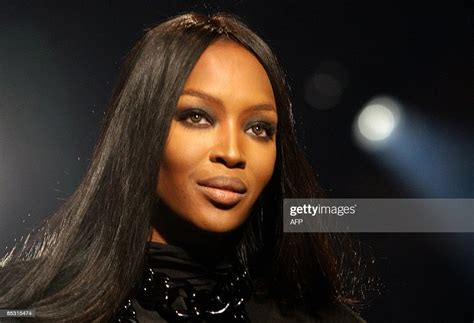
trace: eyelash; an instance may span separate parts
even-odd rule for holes
[[[206,119],[212,127],[214,124],[214,120],[206,111],[199,109],[193,108],[195,109],[187,109],[178,113],[177,117],[178,121],[182,121],[194,127],[199,127],[203,126],[206,127],[206,124],[202,124],[190,121],[187,120],[197,115],[201,117],[200,121]],[[251,124],[247,129],[251,129],[256,126],[260,127],[265,131],[265,135],[263,136],[253,133],[254,136],[260,139],[271,140],[276,130],[275,126],[267,122],[263,121],[256,121]]]

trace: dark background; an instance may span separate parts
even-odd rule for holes
[[[240,1],[157,1],[111,2],[76,1],[68,4],[57,2],[0,1],[0,249],[0,255],[9,250],[13,243],[56,209],[75,188],[86,169],[97,137],[101,119],[120,65],[129,49],[141,36],[145,28],[170,16],[189,10],[210,11],[225,10],[239,15],[272,46],[287,73],[301,142],[329,197],[389,197],[472,198],[474,194],[473,122],[470,116],[473,106],[472,57],[472,2],[410,3],[379,1],[370,2],[333,0],[302,4],[286,2]],[[374,265],[385,286],[381,294],[363,309],[362,316],[370,322],[472,322],[474,303],[474,233],[367,233],[358,235],[373,250],[376,261]],[[403,102],[405,108],[436,125],[429,147],[437,147],[436,136],[444,136],[454,143],[454,157],[445,164],[441,163],[449,152],[440,150],[423,163],[438,166],[439,175],[447,169],[455,180],[448,185],[436,181],[438,174],[427,174],[436,190],[421,190],[402,173],[390,171],[382,157],[376,157],[358,147],[352,139],[352,123],[357,113],[368,100],[380,94],[390,95]],[[305,89],[311,76],[328,66],[336,66],[343,86],[336,101],[319,98],[322,106],[329,105],[326,109],[313,108],[307,98]]]

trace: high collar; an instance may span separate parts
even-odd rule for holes
[[[171,278],[175,282],[185,281],[194,286],[196,290],[205,289],[210,289],[219,281],[230,272],[235,264],[231,254],[225,259],[216,259],[208,258],[204,260],[197,257],[180,247],[168,244],[150,241],[147,245],[146,252],[146,264],[156,273],[160,273],[165,274]]]
[[[145,271],[135,298],[141,308],[148,311],[156,311],[160,317],[169,322],[249,322],[245,307],[245,304],[252,294],[253,286],[250,276],[245,267],[236,262],[232,262],[226,259],[218,259],[203,261],[198,260],[185,250],[176,246],[153,242],[149,242],[146,251]],[[129,298],[117,316],[119,322],[137,322],[136,312]]]

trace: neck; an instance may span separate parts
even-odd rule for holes
[[[195,257],[203,260],[222,259],[232,257],[235,251],[235,246],[240,235],[240,230],[228,233],[218,233],[206,231],[198,228],[181,217],[175,214],[168,208],[163,205],[158,205],[153,217],[150,237],[150,241],[177,246],[184,249]]]

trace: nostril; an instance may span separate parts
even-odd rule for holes
[[[246,165],[245,161],[241,160],[242,159],[237,160],[233,160],[226,158],[221,157],[217,157],[215,160],[215,162],[224,164],[226,167],[231,168],[239,168],[244,169]]]

